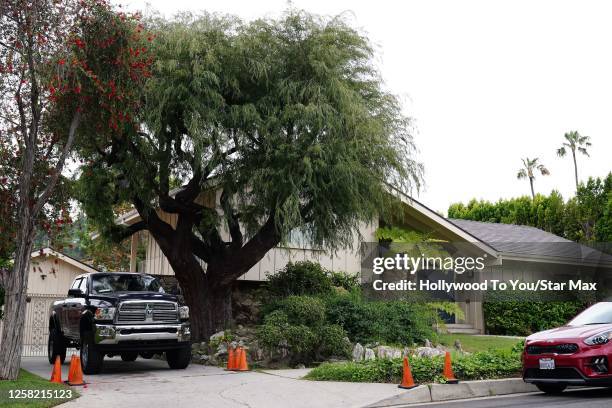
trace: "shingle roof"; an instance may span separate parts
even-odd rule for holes
[[[578,261],[586,261],[598,263],[612,263],[612,256],[578,243],[566,239],[534,227],[519,225],[494,223],[457,219],[448,219],[454,224],[488,245],[503,253],[526,256],[552,257]]]

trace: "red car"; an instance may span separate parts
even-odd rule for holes
[[[523,378],[525,382],[533,383],[542,391],[548,393],[560,393],[568,386],[612,386],[612,375],[610,364],[612,357],[612,302],[600,302],[590,307],[578,315],[565,326],[536,333],[527,337],[522,358],[523,362]]]

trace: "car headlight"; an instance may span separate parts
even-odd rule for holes
[[[584,340],[585,344],[593,346],[594,345],[600,345],[608,343],[612,338],[612,330],[610,330],[592,336]]]
[[[189,317],[189,307],[187,306],[180,306],[179,309],[179,313],[180,319],[188,319]]]
[[[102,307],[96,309],[95,314],[94,316],[96,320],[113,320],[115,314],[116,308],[112,307]]]

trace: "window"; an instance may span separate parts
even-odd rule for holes
[[[88,279],[86,277],[82,279],[80,283],[79,288],[83,293],[87,293],[87,283]]]
[[[78,289],[83,278],[76,278],[72,285],[70,289]]]

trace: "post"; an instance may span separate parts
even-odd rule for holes
[[[138,233],[135,233],[131,235],[130,260],[130,272],[137,272],[137,260],[138,238]]]

